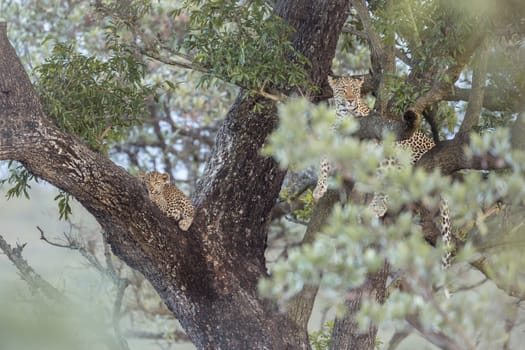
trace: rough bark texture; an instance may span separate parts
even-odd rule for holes
[[[386,282],[389,272],[388,263],[379,272],[369,275],[365,283],[361,286],[349,292],[346,303],[347,311],[345,316],[335,320],[332,339],[330,346],[330,350],[357,349],[374,349],[376,340],[377,330],[377,326],[371,323],[366,330],[361,330],[355,318],[360,308],[363,298],[369,298],[374,299],[380,302],[384,302],[386,289]]]
[[[91,151],[76,138],[57,129],[42,111],[31,84],[6,36],[6,28],[4,23],[0,28],[0,159],[20,160],[32,173],[74,196],[99,222],[114,253],[129,265],[143,273],[178,320],[196,346],[201,349],[308,349],[309,345],[306,329],[276,310],[270,302],[261,299],[256,292],[256,281],[266,275],[264,254],[270,212],[278,195],[284,174],[273,160],[260,156],[259,151],[269,133],[276,127],[278,120],[274,102],[258,100],[265,105],[262,111],[254,112],[255,99],[240,95],[228,114],[218,134],[212,154],[195,193],[196,217],[189,231],[183,233],[172,220],[164,216],[149,200],[145,190],[135,178],[109,160]],[[310,0],[306,1],[281,1],[276,7],[276,12],[297,29],[293,45],[313,62],[310,77],[315,84],[324,82],[334,56],[338,35],[347,16],[348,2],[341,0]]]

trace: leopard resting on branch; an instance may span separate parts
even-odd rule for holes
[[[175,186],[169,183],[170,179],[169,174],[152,171],[154,172],[143,173],[139,173],[139,177],[143,183],[145,183],[151,200],[163,213],[177,221],[180,229],[184,231],[188,230],[192,223],[195,215],[195,210],[189,198],[180,190]]]
[[[362,80],[347,76],[337,78],[333,78],[329,76],[328,79],[329,84],[333,91],[337,119],[334,125],[334,131],[336,130],[341,121],[348,117],[364,117],[370,114],[370,109],[366,103],[362,100],[361,92]],[[449,208],[446,200],[442,198],[440,202],[440,232],[446,251],[442,259],[442,265],[443,269],[448,268],[451,264],[453,256],[453,241]],[[435,146],[435,142],[421,131],[415,131],[409,138],[396,142],[396,146],[411,151],[411,163],[414,164],[428,151]],[[314,201],[318,201],[327,191],[327,183],[331,165],[329,160],[325,158],[321,160],[319,174],[317,184],[313,192]],[[387,208],[387,200],[386,196],[375,192],[373,198],[369,206],[377,217],[382,217],[386,214]],[[380,162],[378,172],[384,171],[386,167],[396,166],[396,159],[386,159]],[[449,295],[448,290],[444,290],[447,295]]]

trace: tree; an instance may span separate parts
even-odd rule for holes
[[[368,349],[375,347],[378,320],[392,317],[392,306],[404,306],[401,316],[433,343],[444,348],[473,348],[475,340],[452,322],[437,331],[424,315],[427,309],[408,306],[424,297],[433,301],[435,318],[450,320],[445,311],[458,301],[443,302],[431,292],[440,275],[438,253],[422,240],[421,235],[436,246],[435,193],[450,195],[453,204],[467,199],[470,211],[457,204],[456,226],[466,231],[465,257],[457,258],[469,262],[514,296],[520,293],[494,266],[473,258],[473,243],[491,236],[482,236],[488,212],[477,210],[473,204],[490,207],[499,200],[512,209],[513,226],[493,230],[500,237],[513,237],[519,224],[519,208],[523,202],[520,133],[523,128],[523,96],[524,76],[511,65],[497,66],[499,52],[511,62],[523,56],[520,46],[525,30],[519,19],[525,8],[516,1],[504,1],[492,13],[489,1],[478,16],[472,13],[472,4],[456,5],[449,1],[409,1],[393,2],[324,0],[274,2],[254,1],[244,3],[188,1],[170,15],[188,15],[189,25],[183,45],[143,28],[142,18],[153,6],[148,2],[96,4],[98,12],[114,19],[108,30],[108,46],[123,54],[144,55],[169,65],[201,71],[203,84],[211,84],[216,77],[242,88],[221,125],[191,199],[198,211],[189,232],[182,232],[150,202],[140,181],[112,161],[82,134],[68,129],[48,116],[6,35],[5,23],[0,28],[0,159],[18,160],[30,174],[42,178],[78,200],[97,219],[114,254],[146,277],[198,348],[224,349],[262,348],[281,349],[310,348],[307,325],[321,279],[342,300],[346,313],[335,321],[330,348]],[[343,181],[313,208],[301,248],[289,250],[288,259],[272,268],[273,284],[263,283],[261,290],[281,294],[281,306],[259,293],[260,281],[269,276],[265,259],[270,222],[286,173],[270,153],[284,165],[304,166],[320,158],[319,148],[334,155]],[[331,95],[326,81],[340,39],[340,48],[368,47],[370,51],[370,73],[362,75],[365,93],[373,92],[376,98],[372,114],[342,126],[339,137],[332,137],[326,120],[334,115],[325,108],[293,100],[298,94],[317,104]],[[361,173],[353,166],[366,164],[361,157],[368,144],[358,139],[382,139],[386,130],[396,139],[405,139],[417,129],[424,115],[435,138],[448,137],[423,157],[417,167],[391,177],[392,186],[383,189],[371,170],[384,155],[389,155],[392,137],[386,137],[384,150],[377,151]],[[355,183],[363,183],[369,192],[379,189],[390,196],[389,212],[382,222],[362,214],[350,191]],[[468,101],[467,108],[456,132],[454,114],[445,101]],[[431,170],[439,168],[444,175],[457,174],[460,169],[487,170],[486,182],[479,172],[461,174],[454,184]],[[471,134],[496,128],[500,124],[513,126],[512,137]],[[387,290],[388,278],[401,273],[401,292]],[[475,185],[482,191],[484,199],[464,194]],[[290,136],[304,144],[299,153],[287,140]],[[112,128],[130,120],[114,111],[116,119]],[[410,260],[399,249],[418,249]],[[469,89],[459,84],[460,77],[472,81]],[[354,266],[333,258],[354,258]],[[421,225],[416,225],[415,212],[420,212]],[[432,278],[422,278],[425,267]],[[454,186],[456,197],[446,188]],[[424,262],[413,262],[419,256]]]

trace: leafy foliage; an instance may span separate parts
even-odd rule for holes
[[[52,56],[36,69],[38,80],[37,90],[46,111],[62,130],[78,136],[91,148],[96,151],[106,153],[110,144],[120,139],[126,129],[137,123],[146,112],[147,102],[153,93],[153,89],[143,84],[144,65],[129,52],[120,51],[115,47],[111,57],[105,61],[93,56],[86,56],[77,52],[74,44],[56,43]]]
[[[304,222],[308,221],[311,215],[313,209],[315,205],[315,201],[314,201],[311,189],[308,189],[297,198],[294,197],[294,194],[289,191],[289,189],[283,189],[280,194],[280,198],[290,203],[294,200],[297,200],[300,208],[294,210],[292,213],[297,219]]]
[[[485,175],[475,171],[465,173],[462,182],[452,182],[437,172],[427,173],[418,168],[412,169],[405,158],[403,169],[390,171],[378,177],[374,170],[379,160],[391,154],[392,138],[386,137],[384,146],[380,147],[351,138],[332,137],[328,130],[333,116],[322,106],[314,106],[303,100],[293,100],[280,108],[281,123],[279,128],[271,137],[266,149],[284,165],[305,166],[318,162],[324,154],[329,154],[332,161],[338,165],[338,173],[351,174],[356,190],[368,193],[380,192],[389,196],[389,209],[396,214],[387,225],[376,218],[366,205],[355,202],[335,206],[328,224],[317,236],[314,242],[290,249],[286,258],[271,266],[272,279],[260,282],[260,290],[266,295],[271,295],[284,304],[306,285],[321,285],[320,294],[326,296],[332,306],[343,308],[348,291],[361,285],[369,274],[381,268],[385,260],[389,262],[393,271],[403,271],[405,290],[393,292],[384,304],[367,299],[361,308],[359,319],[362,325],[402,320],[409,315],[419,315],[424,328],[441,330],[458,338],[465,344],[476,338],[480,329],[488,330],[481,338],[484,343],[496,346],[505,329],[493,325],[494,320],[485,317],[492,306],[486,301],[494,297],[492,289],[477,290],[473,293],[460,293],[449,299],[434,294],[436,289],[451,281],[449,272],[443,272],[439,262],[444,249],[440,243],[437,250],[426,243],[416,215],[408,211],[399,211],[413,203],[421,203],[427,208],[437,208],[438,202],[435,194],[439,193],[449,200],[455,226],[471,228],[467,241],[456,261],[460,265],[466,265],[477,256],[471,235],[483,237],[491,233],[490,225],[483,219],[479,208],[488,206],[504,197],[508,205],[521,206],[525,203],[524,152],[512,149],[508,130],[500,128],[493,132],[473,135],[468,154],[471,158],[488,153],[513,165],[510,171]],[[516,274],[510,276],[508,271],[516,271],[515,260],[501,257],[517,256],[508,252],[491,261],[491,267],[500,272],[494,274],[501,283],[521,291],[525,290],[522,282],[516,280]],[[300,151],[288,141],[290,137],[300,141],[303,146]],[[342,184],[337,180],[332,186],[340,189]],[[403,159],[404,155],[397,150],[396,157]],[[350,131],[354,127],[349,120]]]
[[[293,33],[292,28],[272,13],[272,10],[264,0],[249,1],[245,3],[221,0],[209,1],[193,1],[187,0],[181,9],[173,11],[173,15],[178,15],[184,10],[189,11],[189,23],[188,34],[185,39],[182,48],[194,56],[193,63],[209,70],[202,76],[201,83],[210,84],[215,77],[246,88],[258,90],[270,86],[281,88],[288,88],[292,86],[305,86],[307,76],[304,67],[309,64],[306,58],[295,51],[290,40]]]
[[[14,184],[12,188],[8,189],[6,195],[8,199],[14,197],[19,197],[23,195],[28,199],[30,198],[29,193],[29,189],[32,187],[28,184],[32,180],[37,180],[37,178],[33,175],[24,167],[18,162],[8,161],[8,167],[10,174],[8,178],[0,180],[0,186],[6,183],[10,184]]]
[[[123,137],[127,129],[137,123],[147,112],[147,104],[154,92],[153,87],[143,84],[144,65],[129,52],[121,50],[117,46],[113,46],[113,55],[107,60],[102,60],[94,56],[86,56],[78,52],[74,44],[56,43],[51,56],[35,69],[38,80],[36,88],[46,112],[62,130],[80,137],[92,150],[107,154],[110,145]],[[11,162],[8,165],[11,175],[1,183],[15,184],[7,193],[8,198],[23,194],[28,198],[29,181],[36,178],[19,164]],[[59,219],[67,219],[71,212],[70,195],[61,191],[55,198],[58,203]]]
[[[310,344],[314,350],[325,350],[329,349],[331,342],[331,338],[334,324],[333,321],[329,321],[324,324],[320,330],[309,333]]]

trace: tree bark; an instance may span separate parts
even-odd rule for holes
[[[181,324],[198,349],[306,349],[310,347],[306,328],[278,311],[272,303],[259,297],[256,289],[257,281],[266,275],[264,254],[271,210],[279,193],[284,173],[272,159],[261,156],[259,152],[267,137],[277,125],[278,119],[274,102],[238,96],[217,136],[216,143],[193,198],[197,210],[194,222],[187,233],[180,231],[175,223],[152,204],[138,180],[106,158],[89,150],[78,138],[60,131],[44,114],[29,80],[6,36],[6,24],[0,25],[0,159],[18,160],[32,173],[74,196],[99,222],[114,253],[130,266],[143,273]],[[310,79],[316,84],[323,84],[330,69],[339,33],[347,16],[348,2],[343,0],[309,0],[305,1],[280,1],[276,6],[276,13],[296,28],[295,47],[311,60]],[[255,102],[264,104],[262,111],[254,111]]]
[[[355,318],[356,315],[360,309],[362,301],[364,298],[375,300],[381,303],[384,303],[386,292],[386,283],[389,272],[389,267],[386,262],[380,271],[368,275],[367,279],[363,285],[350,291],[349,291],[347,299],[345,303],[346,307],[346,314],[341,318],[337,318],[334,323],[334,327],[330,346],[330,350],[374,349],[377,335],[377,325],[371,323],[366,329],[361,330]]]

